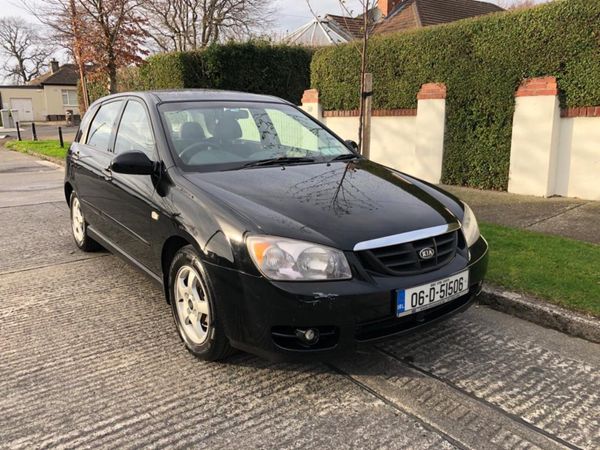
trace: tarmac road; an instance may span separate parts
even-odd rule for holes
[[[225,363],[199,362],[182,348],[160,289],[143,275],[108,253],[83,254],[76,249],[70,234],[67,208],[62,193],[62,169],[28,156],[0,149],[0,393],[0,448],[90,447],[99,448],[171,447],[176,448],[354,448],[507,449],[600,448],[600,346],[525,322],[484,307],[476,307],[432,329],[371,347],[351,357],[326,363],[275,364],[240,352]]]

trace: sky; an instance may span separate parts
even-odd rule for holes
[[[288,32],[295,30],[312,19],[312,16],[308,8],[305,0],[273,0],[276,13],[275,18],[276,22],[274,25],[278,33],[282,34]],[[337,14],[343,14],[339,4],[339,0],[310,0],[312,8],[315,10],[316,14],[323,15],[328,13]],[[33,22],[35,19],[27,14],[23,9],[18,6],[22,3],[18,0],[0,0],[0,16],[18,16],[29,17]],[[360,4],[358,0],[347,0],[348,7],[356,13],[360,11]]]

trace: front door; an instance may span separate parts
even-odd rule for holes
[[[32,102],[32,98],[12,98],[11,101],[11,108],[18,111],[18,115],[15,121],[24,122],[30,122],[34,121],[33,109]]]
[[[155,204],[157,196],[151,176],[145,175],[131,175],[112,172],[110,182],[111,186],[109,195],[110,203],[106,202],[106,212],[111,218],[115,226],[113,238],[119,248],[152,271],[156,272],[158,268],[153,266],[155,262],[153,257],[152,234],[156,231],[157,211]],[[144,104],[138,100],[130,99],[125,106],[118,128],[113,148],[114,156],[127,152],[137,151],[145,153],[153,162],[157,160],[154,137],[150,121]]]

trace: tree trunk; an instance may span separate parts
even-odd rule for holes
[[[18,68],[20,78],[22,79],[23,84],[26,84],[29,80],[27,74],[27,72],[24,65],[24,61],[22,59],[18,58],[18,62],[19,70]]]
[[[112,52],[109,52],[109,62],[107,68],[108,75],[109,81],[109,93],[114,94],[118,92],[117,68],[114,59],[114,55],[112,55]]]
[[[83,115],[89,107],[89,93],[87,87],[85,64],[81,49],[81,33],[75,4],[75,0],[70,0],[69,6],[70,12],[71,25],[73,32],[73,52],[79,73],[82,95],[82,99],[81,104],[83,107],[79,114]]]
[[[365,86],[365,79],[368,63],[368,46],[369,32],[368,27],[369,23],[368,12],[369,1],[365,1],[363,15],[363,37],[361,59],[361,77],[360,88],[361,94],[360,98],[359,115],[359,152],[363,155],[363,139],[365,120],[365,101],[366,97]]]
[[[364,98],[363,110],[363,124],[361,142],[362,140],[362,146],[361,153],[365,158],[370,159],[371,128],[372,101],[373,89],[373,78],[371,73],[365,73],[365,82],[363,98]]]

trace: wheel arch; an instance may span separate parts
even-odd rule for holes
[[[163,277],[164,292],[167,303],[170,303],[169,294],[169,271],[171,263],[174,257],[180,249],[186,246],[191,245],[198,250],[197,245],[194,240],[189,237],[185,237],[181,235],[172,235],[163,244],[161,252],[161,266]]]
[[[74,189],[70,182],[66,181],[68,182],[65,182],[64,189],[65,198],[68,205],[70,205],[70,201],[71,195]]]

